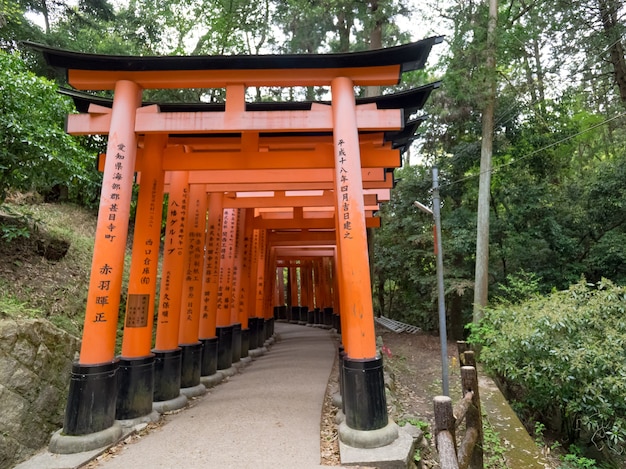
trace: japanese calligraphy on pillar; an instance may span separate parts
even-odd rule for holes
[[[111,288],[111,281],[110,279],[113,273],[113,267],[107,263],[101,265],[98,271],[100,278],[97,284],[98,293],[95,297],[95,304],[97,308],[93,322],[97,323],[100,322],[107,322],[106,313],[104,310],[109,303],[109,291]]]
[[[152,274],[154,273],[152,264],[153,254],[153,245],[154,243],[152,239],[146,239],[144,247],[144,251],[143,268],[141,274],[140,281],[141,285],[149,285],[151,282]]]
[[[126,145],[122,143],[117,145],[117,151],[114,156],[115,160],[114,167],[115,170],[112,175],[109,190],[110,190],[109,197],[110,203],[108,207],[108,223],[104,234],[104,238],[111,242],[118,236],[117,232],[118,228],[118,217],[119,215],[122,184],[124,177],[126,153]]]
[[[223,211],[222,224],[222,232],[220,252],[220,271],[219,278],[220,278],[217,297],[217,309],[223,312],[220,316],[224,321],[229,314],[232,303],[232,278],[233,260],[234,238],[234,226],[236,221],[233,209],[226,209]]]
[[[241,274],[241,278],[239,292],[239,297],[237,305],[239,314],[241,318],[247,316],[247,303],[249,287],[250,271],[251,238],[247,227],[240,228],[243,232],[241,237],[243,244],[242,249]],[[245,209],[240,216],[243,223],[245,220]]]
[[[110,177],[104,184],[109,185],[102,188],[108,191],[108,205],[100,208],[104,211],[104,216],[106,220],[105,229],[97,232],[102,236],[106,243],[113,243],[117,237],[121,222],[123,227],[127,229],[127,213],[122,208],[122,202],[123,184],[125,179],[125,171],[131,171],[133,168],[126,168],[126,147],[125,143],[119,143],[115,148],[113,171]],[[107,314],[107,307],[110,303],[109,293],[112,286],[112,280],[120,276],[121,272],[114,272],[114,268],[106,262],[97,267],[98,278],[96,282],[97,293],[93,298],[94,303],[92,311],[95,311],[91,323],[103,323],[108,321]]]
[[[220,229],[222,222],[221,214],[216,220],[209,218],[209,224],[206,237],[206,245],[204,269],[204,282],[202,308],[202,319],[208,319],[210,311],[211,289],[210,284],[217,284],[219,280],[219,261],[220,257],[218,254]]]
[[[340,230],[344,239],[352,239],[352,224],[350,218],[350,189],[349,184],[348,171],[346,168],[348,160],[348,156],[344,147],[344,140],[339,138],[337,145],[338,156],[337,160],[339,163],[337,170],[337,179],[339,183],[340,191],[340,196],[338,209],[339,211],[338,221],[340,224]]]
[[[174,256],[180,259],[184,254],[184,235],[188,194],[187,188],[185,188],[178,194],[170,194],[170,198],[168,209],[164,257]],[[171,308],[177,307],[176,300],[172,302],[172,276],[171,267],[165,268],[165,264],[164,267],[161,289],[159,313],[158,320],[160,324],[168,324]],[[167,266],[173,266],[169,261]],[[183,262],[179,260],[175,262]]]
[[[259,262],[257,270],[257,278],[256,289],[257,301],[261,301],[261,306],[264,293],[264,276],[265,256],[266,230],[259,230],[259,240],[258,244],[259,254]],[[262,307],[260,309],[262,312]]]
[[[190,220],[190,225],[188,235],[188,250],[187,263],[184,279],[187,285],[187,297],[185,301],[185,308],[186,320],[193,321],[194,312],[200,285],[202,274],[204,250],[205,226],[205,213],[202,209],[201,200],[197,199],[193,201],[194,206],[190,214],[194,217]]]
[[[239,231],[241,227],[240,218],[241,209],[236,209],[234,212],[234,216],[231,218],[231,222],[229,236],[229,255],[232,256],[232,278],[230,294],[230,301],[229,306],[231,310],[231,321],[234,323],[238,322],[237,318],[236,299],[237,291],[240,285],[240,267],[239,263],[240,255],[240,246]]]

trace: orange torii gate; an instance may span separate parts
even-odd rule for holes
[[[334,232],[333,259],[322,255],[322,270],[331,274],[333,302],[340,310],[356,312],[342,315],[344,423],[339,437],[350,446],[372,445],[370,432],[376,432],[376,445],[386,445],[397,438],[397,427],[387,417],[381,359],[376,350],[365,227],[376,225],[377,194],[383,199],[393,183],[390,168],[400,166],[399,151],[404,148],[421,120],[408,118],[425,103],[436,84],[388,96],[355,100],[354,86],[396,85],[402,72],[422,68],[432,48],[442,38],[431,38],[393,48],[348,54],[308,55],[157,57],[104,56],[57,50],[34,44],[51,66],[67,69],[68,83],[78,90],[114,90],[113,104],[92,96],[70,92],[82,113],[68,116],[68,133],[108,135],[107,152],[101,163],[104,174],[80,359],[73,367],[64,428],[55,440],[55,448],[64,452],[79,439],[79,451],[115,440],[120,433],[116,419],[146,418],[154,402],[176,402],[185,388],[192,396],[201,386],[199,378],[230,369],[245,349],[249,318],[261,319],[265,338],[272,329],[272,285],[277,263],[275,232],[301,230],[301,247],[310,243],[314,232]],[[246,103],[246,87],[329,86],[332,99],[328,102],[282,103]],[[134,173],[139,173],[140,186],[121,356],[115,357],[115,342]],[[142,90],[160,88],[225,88],[225,105],[142,103]],[[155,299],[163,195],[170,192],[159,300]],[[153,313],[158,304],[156,343],[152,345]],[[314,202],[303,191],[322,191]],[[257,193],[271,191],[271,203]],[[290,253],[307,257],[304,251]],[[62,441],[68,435],[73,443]]]

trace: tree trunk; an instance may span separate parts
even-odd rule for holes
[[[598,0],[598,4],[601,20],[605,34],[610,45],[608,49],[610,54],[610,61],[613,67],[616,85],[617,85],[622,103],[626,105],[626,64],[624,52],[624,47],[621,41],[618,18],[618,11],[621,5],[619,0]]]
[[[489,0],[489,14],[487,35],[486,64],[488,80],[485,102],[482,119],[482,139],[479,190],[477,222],[477,238],[473,319],[476,324],[482,317],[482,311],[487,304],[488,296],[489,233],[489,223],[491,166],[493,143],[495,95],[496,88],[495,75],[495,39],[497,20],[497,0]]]

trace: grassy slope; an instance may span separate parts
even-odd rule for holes
[[[73,205],[44,203],[22,197],[0,205],[0,222],[5,228],[0,227],[0,246],[0,317],[43,317],[77,337],[81,335],[96,222],[95,214]],[[38,253],[42,244],[52,238],[62,239],[71,243],[67,255],[58,261],[50,261]],[[27,233],[28,237],[20,236],[16,237],[18,233]],[[7,231],[6,226],[12,227]]]

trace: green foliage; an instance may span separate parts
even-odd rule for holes
[[[423,432],[425,438],[429,440],[432,436],[429,430],[430,426],[428,422],[415,418],[408,418],[400,421],[398,425],[403,426],[409,424],[419,429]]]
[[[8,289],[7,290],[0,280],[0,318],[4,317],[17,318],[30,318],[39,317],[41,311],[37,308],[29,307],[26,302],[21,301],[17,298],[9,293],[7,293]]]
[[[495,303],[519,303],[529,299],[533,296],[539,294],[540,290],[540,283],[541,279],[535,274],[531,272],[520,271],[515,275],[509,274],[505,283],[499,284],[499,291],[495,299]]]
[[[563,422],[562,430],[572,441],[579,439],[615,453],[621,453],[626,447],[626,365],[622,357],[626,336],[626,289],[603,280],[595,286],[582,281],[565,291],[559,291],[543,297],[536,296],[520,304],[506,304],[501,307],[486,309],[483,321],[473,329],[469,340],[482,345],[481,358],[487,368],[501,377],[515,392],[517,401],[524,403],[528,412],[544,415],[560,415]]]
[[[30,238],[31,234],[31,231],[38,231],[38,220],[30,213],[26,211],[17,209],[15,207],[7,205],[0,205],[0,238],[9,243],[20,238]]]
[[[432,217],[421,212],[412,204],[416,199],[428,204],[429,177],[425,170],[414,167],[406,167],[396,172],[397,184],[390,201],[382,206],[380,213],[382,227],[375,231],[374,270],[375,296],[379,313],[402,321],[418,325],[425,330],[431,330],[436,327],[436,289],[435,262],[433,247]]]
[[[485,469],[499,469],[506,466],[506,460],[504,456],[506,452],[506,449],[498,432],[493,427],[486,414],[483,411],[483,439],[484,465]]]
[[[57,87],[51,82],[28,71],[18,56],[0,52],[0,107],[2,111],[0,122],[0,204],[4,199],[9,189],[28,191],[33,190],[46,192],[56,185],[63,185],[69,188],[70,194],[74,200],[79,199],[97,185],[92,159],[77,143],[75,139],[65,133],[63,126],[66,115],[72,111],[70,103],[55,92]]]
[[[18,3],[14,1],[4,0],[0,0],[0,28],[4,27],[7,23],[11,21],[20,22],[22,11]]]
[[[578,446],[574,445],[570,445],[568,454],[561,457],[562,462],[561,469],[600,469],[605,466],[598,465],[597,460],[590,458],[584,457],[581,450]]]

